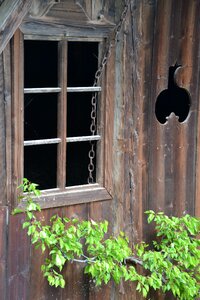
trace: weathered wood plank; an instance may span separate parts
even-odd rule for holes
[[[58,137],[61,139],[62,143],[60,143],[58,147],[57,160],[57,183],[58,187],[64,190],[66,183],[66,160],[67,146],[65,142],[67,134],[67,130],[66,126],[67,122],[67,91],[66,87],[67,79],[67,43],[68,42],[64,41],[59,43],[58,54],[59,52],[59,72],[58,70],[59,78],[59,86],[60,86],[62,90],[60,94],[59,93],[58,104]]]
[[[44,20],[33,20],[29,21],[25,21],[21,24],[20,28],[24,34],[28,35],[33,34],[39,35],[42,36],[46,36],[48,31],[48,36],[66,37],[70,37],[94,38],[98,38],[106,37],[109,35],[110,31],[113,27],[114,26],[97,26],[93,24],[88,24],[84,29],[82,25],[83,24],[76,24],[76,26],[72,26],[71,22],[69,22],[66,20],[60,24],[56,22],[48,21],[44,22]]]
[[[32,140],[24,141],[24,146],[29,146],[44,145],[53,144],[57,144],[61,143],[61,139],[59,138],[53,138],[51,139],[46,139],[36,140]]]
[[[0,205],[5,205],[6,203],[6,150],[5,148],[6,144],[5,133],[6,135],[5,122],[5,113],[4,94],[4,73],[3,60],[3,56],[1,53],[0,58],[0,179],[1,177],[0,184]]]
[[[165,140],[165,129],[166,125],[161,125],[157,120],[155,114],[155,105],[157,97],[161,91],[167,88],[168,80],[169,56],[170,51],[169,47],[170,31],[170,21],[166,13],[167,12],[171,13],[172,1],[159,1],[157,4],[155,14],[155,28],[153,45],[153,54],[151,66],[152,67],[151,84],[151,106],[149,110],[151,126],[149,130],[150,143],[149,172],[149,189],[148,194],[150,203],[149,208],[157,211],[162,210],[166,212],[165,201],[166,185],[165,176],[167,163],[166,162],[166,150],[168,146],[167,142]]]
[[[64,270],[66,281],[66,286],[64,290],[62,290],[62,299],[75,299],[77,300],[88,299],[88,278],[84,273],[83,269],[84,265],[76,263],[68,263],[65,270]],[[81,220],[87,220],[88,218],[88,204],[83,204],[81,205],[77,205],[73,206],[65,207],[62,208],[62,216],[65,216],[71,218],[77,218]]]
[[[61,138],[54,138],[50,139],[46,139],[34,140],[24,141],[24,146],[44,145],[49,144],[57,144],[61,143]],[[65,139],[67,143],[76,142],[94,141],[96,141],[101,140],[101,136],[97,135],[93,135],[95,136],[91,136],[73,137],[65,138]]]
[[[42,208],[50,208],[62,206],[67,206],[71,205],[88,203],[93,202],[100,201],[111,200],[111,196],[107,191],[105,188],[99,187],[93,189],[89,188],[88,189],[87,187],[82,189],[77,187],[78,188],[73,191],[66,189],[62,193],[56,192],[49,193],[47,189],[46,194],[46,196],[44,191],[41,196],[38,200],[35,200],[40,204]],[[26,204],[26,202],[21,202],[19,205],[20,208],[24,208]]]
[[[30,279],[30,243],[29,239],[25,230],[22,230],[22,224],[24,220],[24,215],[20,214],[15,216],[10,215],[9,221],[8,240],[8,249],[7,253],[8,259],[8,294],[7,299],[29,299],[29,289],[31,284]]]
[[[23,38],[19,29],[15,34],[12,41],[12,84],[13,82],[12,89],[12,108],[11,115],[12,137],[12,194],[13,206],[17,201],[17,188],[21,182],[23,175],[23,125],[23,87],[24,89],[23,82]]]
[[[24,88],[24,94],[28,94],[43,93],[57,93],[61,92],[61,88],[57,87],[56,88],[52,88],[48,87],[50,88]]]
[[[2,3],[2,4],[0,8],[0,54],[6,46],[9,41],[12,37],[14,33],[17,29],[21,23],[23,19],[27,13],[33,1],[34,0],[7,0]]]
[[[50,9],[57,1],[47,0],[35,0],[31,1],[33,2],[29,11],[29,13],[32,17],[36,16],[34,17],[40,17],[46,14]]]
[[[187,180],[187,185],[188,187],[187,192],[186,211],[192,214],[196,213],[198,216],[198,209],[196,212],[195,204],[199,204],[199,197],[198,188],[199,184],[198,175],[194,177],[194,173],[199,174],[199,163],[198,165],[199,157],[198,146],[199,140],[198,138],[199,134],[199,98],[200,94],[199,85],[199,70],[200,66],[199,55],[199,35],[196,33],[200,31],[199,16],[200,3],[198,2],[192,1],[192,3],[186,7],[183,17],[183,21],[182,26],[184,34],[184,38],[182,41],[182,54],[181,52],[182,58],[186,62],[184,65],[186,70],[182,76],[181,86],[187,88],[190,93],[191,97],[191,107],[190,112],[191,116],[188,121],[188,150],[187,163],[188,167],[187,174],[188,178],[192,178],[192,180]],[[194,193],[195,187],[195,183],[197,188],[196,191],[196,196]],[[184,24],[188,24],[185,27]]]
[[[31,246],[30,259],[30,281],[31,283],[29,291],[29,298],[26,299],[46,299],[51,300],[58,299],[62,299],[61,294],[61,290],[60,288],[50,287],[46,278],[45,279],[41,270],[41,265],[44,264],[45,259],[47,256],[47,251],[44,252],[46,253],[42,253],[41,249],[35,249],[34,246]],[[61,213],[59,209],[55,209],[42,210],[42,212],[38,214],[37,215],[37,216],[43,223],[48,225],[50,224],[49,219],[54,215],[60,215],[61,217]]]
[[[11,104],[12,86],[11,81],[12,83],[11,70],[11,49],[10,44],[9,42],[3,52],[4,74],[4,92],[5,112],[5,116],[6,138],[6,164],[7,194],[7,205],[11,205],[11,201],[12,195],[11,196],[12,186],[12,150],[11,152],[12,146],[11,148],[12,140],[11,119]]]
[[[6,207],[0,207],[0,291],[1,299],[4,300],[8,299],[7,296],[7,257],[8,259],[7,252],[7,232],[8,212],[8,208]]]
[[[57,87],[58,88],[25,88],[24,91],[25,94],[32,93],[55,93],[61,92],[61,88]],[[96,86],[94,87],[67,87],[67,92],[92,92],[101,91],[101,87]]]

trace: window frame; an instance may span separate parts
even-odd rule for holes
[[[100,46],[103,50],[104,44],[104,37],[92,37],[88,38],[84,37],[60,37],[48,35],[49,36],[29,35],[24,35],[19,29],[13,37],[12,46],[12,79],[13,83],[12,94],[12,126],[12,150],[13,155],[12,162],[12,193],[14,206],[25,207],[25,201],[18,203],[17,198],[19,191],[17,191],[17,186],[21,183],[20,181],[23,177],[24,140],[23,135],[24,90],[23,81],[24,64],[23,57],[23,47],[24,39],[40,40],[56,40],[62,43],[62,47],[58,47],[58,56],[67,61],[67,41],[96,41],[100,42]],[[76,186],[64,187],[62,177],[65,171],[63,169],[60,176],[57,180],[61,188],[50,189],[42,191],[41,197],[37,201],[41,206],[43,208],[55,207],[86,203],[90,202],[108,200],[112,199],[111,192],[110,172],[107,167],[106,159],[105,155],[106,149],[111,149],[111,141],[107,140],[108,137],[106,133],[107,131],[105,122],[108,120],[108,113],[106,109],[107,103],[106,104],[105,74],[102,79],[101,104],[98,102],[98,111],[99,125],[101,128],[101,146],[97,148],[98,163],[96,169],[96,176],[98,183]],[[61,77],[65,79],[58,83],[61,87],[60,95],[58,98],[60,108],[61,107],[60,111],[63,112],[66,107],[67,88],[64,83],[67,75],[66,68],[58,71],[66,73]],[[59,154],[66,150],[66,143],[62,143],[58,147],[58,155],[57,168],[65,168],[65,165]],[[65,122],[59,124],[59,134],[58,138],[66,139],[66,129]],[[64,64],[60,63],[58,65],[63,67]]]

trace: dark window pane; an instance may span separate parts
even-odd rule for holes
[[[66,168],[67,186],[72,186],[84,184],[87,184],[88,176],[89,175],[88,170],[89,159],[88,155],[91,148],[90,142],[82,142],[80,143],[67,143],[67,164]],[[96,164],[96,158],[94,158],[94,168]],[[96,177],[95,174],[95,167],[94,170],[94,182]]]
[[[32,146],[24,147],[24,177],[29,179],[32,182],[39,184],[39,189],[47,189],[54,188],[56,187],[56,183],[57,151],[57,145],[43,145],[39,146]]]
[[[98,64],[98,43],[96,42],[69,42],[68,45],[68,85],[69,87],[78,86],[92,86],[94,82],[94,77],[96,70],[97,72]]]
[[[25,88],[42,87],[54,87],[58,86],[58,70],[57,66],[58,56],[57,50],[58,42],[54,41],[24,41],[24,84]]]
[[[68,93],[67,98],[67,137],[78,136],[91,135],[90,129],[91,121],[91,110],[92,108],[91,103],[92,93]]]
[[[37,139],[50,138],[55,138],[57,135],[57,94],[25,94],[24,99],[24,136],[25,140]]]

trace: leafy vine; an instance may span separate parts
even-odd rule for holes
[[[32,183],[25,179],[20,187],[24,193],[21,197],[26,199],[27,204],[25,209],[26,219],[23,225],[36,248],[41,248],[43,252],[47,249],[48,256],[41,268],[44,275],[51,286],[64,288],[65,282],[62,271],[67,262],[82,263],[85,265],[84,272],[92,277],[97,285],[101,285],[103,282],[107,284],[112,278],[117,285],[122,280],[129,281],[138,283],[136,289],[142,293],[143,297],[147,297],[150,289],[159,290],[165,293],[170,290],[176,298],[182,300],[192,300],[197,298],[200,293],[200,241],[197,237],[200,232],[200,220],[189,215],[185,215],[181,218],[175,217],[168,217],[162,212],[156,213],[153,211],[146,211],[148,223],[155,222],[157,240],[152,242],[151,248],[148,244],[142,242],[135,245],[133,249],[129,246],[129,241],[123,232],[116,236],[111,236],[105,239],[108,229],[108,221],[98,223],[93,220],[87,221],[81,221],[77,219],[62,218],[55,214],[50,220],[50,225],[45,225],[35,217],[35,211],[41,211],[40,206],[33,199],[40,196],[40,192],[37,188],[37,184]],[[135,265],[141,265],[146,271],[140,274]],[[22,210],[16,208],[12,214],[22,213]]]

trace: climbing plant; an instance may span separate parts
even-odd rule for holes
[[[196,299],[200,293],[200,267],[199,263],[200,259],[200,240],[196,237],[200,232],[200,220],[189,215],[185,215],[182,217],[168,217],[162,212],[146,211],[148,223],[154,222],[157,238],[149,245],[143,242],[135,245],[131,249],[128,239],[122,231],[118,236],[111,236],[107,237],[108,225],[107,221],[98,223],[93,220],[85,221],[81,221],[77,219],[62,218],[55,214],[50,220],[50,225],[46,225],[35,217],[35,212],[41,210],[40,206],[32,199],[40,196],[40,192],[37,188],[37,184],[32,183],[25,179],[20,187],[24,193],[20,198],[25,198],[27,204],[25,209],[26,219],[23,224],[23,228],[27,230],[27,234],[31,237],[31,241],[36,248],[40,248],[43,252],[47,249],[47,257],[44,263],[41,267],[43,273],[51,286],[64,288],[65,284],[65,280],[62,271],[67,262],[80,263],[84,264],[84,272],[92,277],[96,285],[106,284],[112,279],[117,285],[122,280],[129,281],[138,283],[136,289],[146,298],[148,296],[150,289],[159,290],[165,293],[170,290],[177,299],[185,300]],[[137,268],[137,265],[143,266],[144,272],[140,273]],[[23,211],[18,208],[14,210],[13,214],[21,213]]]

